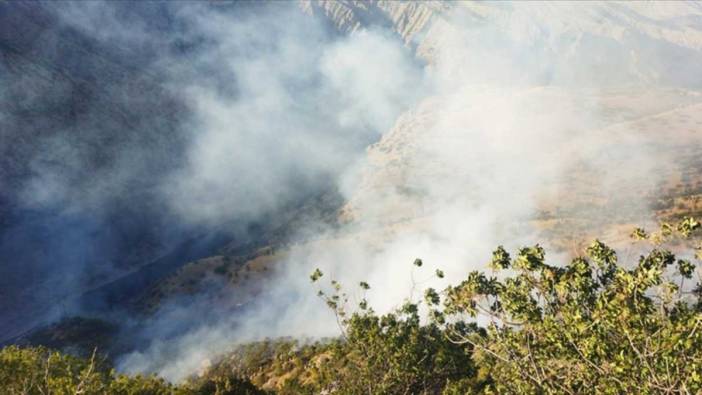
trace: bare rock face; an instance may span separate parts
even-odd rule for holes
[[[679,54],[688,50],[699,51],[702,47],[702,28],[700,20],[701,5],[691,2],[677,2],[673,4],[591,2],[587,4],[523,3],[442,2],[438,1],[406,2],[377,0],[373,1],[340,0],[336,1],[312,0],[300,0],[301,9],[310,14],[323,15],[343,33],[350,33],[363,28],[391,27],[407,44],[415,48],[418,56],[426,60],[434,60],[435,51],[461,36],[487,30],[498,33],[524,46],[541,45],[547,50],[558,51],[559,56],[568,57],[586,51],[607,49],[606,47],[619,46],[623,53],[633,61],[643,62],[648,54],[643,49],[656,51],[667,49]],[[637,47],[643,41],[647,46]]]
[[[342,33],[350,33],[363,28],[383,26],[391,27],[406,43],[410,43],[413,39],[421,34],[433,23],[433,19],[443,11],[450,8],[449,4],[436,1],[416,2],[403,2],[382,0],[378,1],[365,1],[349,0],[335,1],[313,0],[301,0],[300,4],[303,10],[310,14],[318,14],[326,16]]]

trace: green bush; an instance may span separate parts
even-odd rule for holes
[[[249,382],[224,375],[200,378],[177,387],[155,376],[130,376],[118,374],[107,365],[94,356],[89,359],[78,358],[41,347],[25,347],[9,346],[0,350],[0,394],[43,395],[70,395],[81,394],[92,395],[103,394],[136,395],[254,395],[263,393]]]
[[[514,258],[500,246],[493,254],[491,275],[477,271],[470,273],[465,280],[440,292],[428,288],[423,302],[409,302],[398,312],[383,316],[376,316],[363,300],[352,314],[347,313],[347,299],[338,282],[332,281],[332,294],[319,293],[340,320],[343,336],[333,354],[334,363],[342,365],[330,387],[344,393],[536,393],[702,393],[702,286],[695,266],[689,259],[679,259],[662,245],[680,240],[686,242],[701,225],[693,219],[687,218],[676,225],[663,224],[659,232],[650,235],[641,229],[635,230],[631,237],[652,243],[652,247],[634,263],[620,264],[616,252],[598,240],[590,244],[585,257],[578,257],[563,266],[546,264],[544,249],[538,245],[520,249]],[[421,324],[417,313],[421,304],[428,306],[428,322]],[[317,269],[311,279],[316,282],[324,275]],[[702,244],[697,250],[696,259],[702,258]],[[366,290],[370,285],[362,283],[361,288]]]
[[[106,394],[147,395],[170,394],[174,392],[174,387],[162,380],[153,376],[137,376],[131,377],[117,374],[106,366],[94,356],[90,359],[82,359],[63,354],[40,347],[32,348],[22,348],[14,346],[9,346],[0,350],[0,386],[6,394]]]

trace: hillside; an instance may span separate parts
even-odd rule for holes
[[[598,239],[589,244],[584,254],[568,263],[553,265],[545,263],[545,250],[538,245],[521,248],[512,255],[500,245],[493,253],[490,272],[473,271],[462,281],[441,290],[426,288],[421,299],[406,299],[402,305],[385,314],[377,314],[364,298],[375,288],[364,281],[358,284],[365,297],[356,303],[351,301],[353,291],[333,280],[326,286],[326,275],[318,269],[310,276],[320,298],[337,317],[340,337],[312,340],[284,338],[230,345],[215,358],[202,360],[198,368],[174,385],[154,376],[118,375],[102,357],[93,352],[89,358],[75,358],[41,348],[6,347],[0,350],[0,381],[8,390],[38,393],[50,391],[163,394],[229,394],[410,393],[423,394],[494,393],[515,394],[527,392],[581,393],[620,392],[682,393],[697,392],[702,386],[699,361],[702,336],[697,330],[702,319],[699,288],[686,293],[682,284],[696,273],[696,264],[668,249],[682,241],[696,245],[696,261],[702,252],[698,236],[701,224],[691,217],[650,230],[637,229],[631,236],[642,254],[637,263],[629,262],[630,254],[619,254]],[[426,271],[421,260],[414,261],[412,272]],[[438,269],[434,275],[444,279],[444,273]]]
[[[304,11],[326,15],[341,31],[355,32],[369,24],[389,25],[419,56],[441,71],[452,63],[442,64],[441,53],[455,50],[464,28],[485,29],[527,48],[538,45],[539,40],[553,40],[548,52],[567,54],[558,70],[586,67],[569,64],[593,47],[614,52],[623,47],[640,56],[656,56],[655,61],[613,58],[603,53],[601,67],[632,68],[626,76],[612,75],[616,82],[591,81],[589,87],[571,86],[577,81],[570,75],[560,84],[557,78],[549,85],[544,82],[541,69],[522,69],[528,81],[509,86],[485,87],[469,79],[461,86],[462,70],[453,75],[460,87],[425,99],[401,116],[379,141],[369,147],[359,167],[338,218],[343,225],[340,236],[323,235],[319,241],[294,248],[345,250],[352,247],[329,248],[330,244],[353,245],[357,238],[359,249],[390,243],[402,234],[442,234],[435,224],[454,212],[465,214],[480,210],[496,216],[498,208],[504,217],[490,219],[495,223],[518,219],[542,240],[572,254],[580,253],[589,236],[608,234],[612,242],[624,241],[632,225],[676,218],[699,211],[700,165],[698,160],[702,144],[699,138],[701,93],[695,89],[698,79],[691,73],[665,71],[676,66],[668,51],[690,51],[686,64],[700,63],[700,36],[692,16],[699,12],[697,5],[688,3],[662,9],[633,4],[594,4],[579,7],[584,17],[573,22],[559,6],[533,7],[448,3],[403,3],[382,1],[367,3],[341,2],[301,2]],[[479,186],[497,181],[494,190],[521,190],[522,208],[503,202],[484,204],[490,191]],[[694,79],[683,88],[670,78],[683,76]],[[183,272],[171,280],[177,284],[194,280]],[[495,156],[501,158],[497,167],[474,171],[486,162],[494,167]],[[587,77],[600,74],[596,68],[578,71]],[[515,29],[529,29],[539,27],[529,35],[519,35]],[[519,147],[502,138],[518,137]],[[536,59],[551,60],[553,55],[537,54]],[[277,260],[289,259],[286,251]],[[451,219],[442,226],[453,227]],[[540,183],[535,191],[529,184]],[[582,37],[570,42],[569,36]],[[597,40],[608,40],[606,47]]]
[[[399,307],[405,300],[422,298],[420,287],[442,289],[484,269],[495,246],[504,245],[510,251],[538,243],[549,251],[548,259],[564,262],[586,254],[593,238],[600,238],[627,257],[639,251],[630,245],[631,230],[702,214],[702,4],[691,2],[652,3],[624,2],[553,3],[346,1],[303,0],[297,3],[221,3],[101,7],[61,11],[45,3],[0,3],[0,65],[13,95],[0,95],[2,129],[0,151],[0,259],[13,263],[0,270],[0,342],[44,345],[89,357],[93,346],[99,346],[120,371],[156,373],[176,383],[211,365],[266,390],[327,389],[320,364],[335,350],[335,340],[307,344],[297,339],[338,337],[338,322],[309,287],[308,275],[316,268],[349,285],[367,282],[380,291],[366,297],[379,316]],[[418,277],[404,269],[417,258],[443,276]],[[100,33],[94,21],[103,21],[113,35]],[[688,241],[676,241],[673,252],[692,246]],[[477,375],[470,385],[485,385]],[[262,339],[291,337],[278,343]],[[237,365],[249,357],[252,366]]]

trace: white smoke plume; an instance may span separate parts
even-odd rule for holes
[[[369,302],[379,311],[386,311],[425,287],[458,281],[469,271],[483,268],[491,250],[500,243],[511,249],[543,240],[542,228],[533,222],[543,207],[571,207],[566,215],[598,222],[651,221],[649,202],[639,197],[661,186],[675,156],[674,148],[661,146],[661,136],[640,129],[650,116],[683,110],[700,102],[701,27],[684,21],[701,13],[697,5],[681,5],[678,14],[663,6],[640,7],[621,4],[539,4],[513,3],[460,5],[445,14],[416,42],[418,54],[429,54],[425,67],[391,31],[360,29],[346,36],[332,36],[320,22],[286,6],[238,16],[201,7],[184,7],[182,12],[192,34],[211,43],[195,62],[203,64],[198,70],[217,69],[217,80],[192,78],[173,82],[196,108],[191,144],[184,159],[187,165],[164,182],[162,190],[177,214],[189,222],[211,224],[226,219],[254,218],[293,202],[322,180],[332,180],[345,195],[344,225],[291,248],[287,258],[279,263],[263,294],[241,314],[201,325],[181,337],[153,341],[149,348],[121,357],[120,368],[130,371],[152,371],[176,382],[201,368],[204,359],[213,358],[233,344],[269,336],[334,336],[338,331],[332,314],[316,296],[307,276],[318,266],[329,277],[340,280],[353,296],[358,281],[370,282]],[[167,313],[147,327],[151,334],[178,321]],[[447,272],[444,280],[430,279],[435,267]],[[411,262],[420,256],[427,267],[413,271]],[[181,76],[178,65],[165,64],[171,74]],[[184,307],[166,307],[178,312],[193,308],[191,303]],[[363,146],[381,137],[380,141],[363,152]]]

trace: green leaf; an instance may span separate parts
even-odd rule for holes
[[[314,282],[318,281],[323,275],[323,274],[319,268],[316,268],[312,274],[310,276],[311,281]]]

